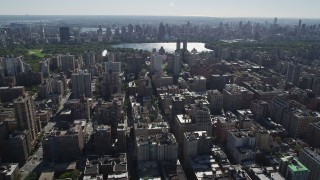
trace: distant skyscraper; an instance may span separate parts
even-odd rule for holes
[[[103,29],[102,31],[102,27],[103,26],[99,25],[99,29],[97,31],[98,35],[102,35]]]
[[[185,41],[187,40],[183,41],[183,50],[186,51],[187,49],[187,41]]]
[[[165,27],[162,22],[161,24],[160,22],[159,29],[158,40],[161,40],[159,41],[164,40],[164,38],[166,31]]]
[[[187,50],[188,52],[187,46],[187,42],[185,39],[183,42],[183,48],[182,57],[182,61],[185,62],[187,61]]]
[[[127,33],[126,27],[122,27],[121,29],[121,33],[122,35],[126,35],[126,31]]]
[[[133,26],[134,25],[130,24],[128,26],[128,33],[131,34],[133,33]]]
[[[45,40],[43,39],[47,38],[45,36],[45,30],[42,23],[41,22],[40,29],[40,35],[41,39]]]
[[[176,44],[176,51],[179,51],[181,47],[181,42],[178,38]]]
[[[60,34],[60,38],[61,42],[65,42],[70,41],[70,32],[69,27],[60,27],[59,30]]]
[[[79,74],[72,74],[71,78],[72,82],[72,88],[73,98],[80,98],[81,95],[85,95],[85,97],[92,97],[91,79],[91,75],[92,74],[81,71],[80,72]]]
[[[300,18],[298,26],[299,28],[300,29],[301,29],[302,21]]]
[[[277,25],[277,22],[278,20],[276,16],[274,19],[274,25]]]

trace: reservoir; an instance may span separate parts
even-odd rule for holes
[[[113,45],[112,46],[112,47],[117,48],[129,48],[146,50],[151,51],[155,48],[158,52],[160,48],[163,47],[166,52],[173,53],[176,49],[176,44],[175,42],[171,42],[169,43],[124,43]],[[205,43],[201,43],[189,42],[188,41],[187,48],[190,52],[194,47],[198,52],[209,51],[211,50],[205,48]],[[182,47],[182,42],[181,44],[181,49]]]

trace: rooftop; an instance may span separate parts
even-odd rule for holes
[[[160,134],[146,137],[145,136],[141,136],[136,138],[136,141],[139,147],[141,144],[141,146],[151,144],[156,144],[160,145],[165,144],[177,144],[177,142],[175,136],[171,133],[162,133],[164,134]]]
[[[239,138],[254,137],[250,130],[244,129],[240,130],[237,130],[229,131],[230,134],[232,134],[238,138]]]
[[[39,178],[39,180],[53,180],[54,178],[54,172],[42,172]]]
[[[209,95],[222,95],[222,93],[220,91],[216,90],[208,90],[207,93]]]
[[[239,86],[235,84],[226,84],[225,87],[224,91],[225,91],[231,94],[242,94],[244,93],[253,94],[252,92],[245,88],[241,86]]]
[[[289,168],[294,172],[308,172],[309,170],[300,162],[296,159],[295,158],[288,164],[288,168]]]
[[[95,130],[98,131],[111,131],[111,126],[107,125],[99,125],[95,127]]]
[[[191,132],[185,132],[184,134],[187,140],[190,141],[199,140],[200,138],[211,139],[211,137],[207,135],[207,132],[205,131],[195,131]]]
[[[0,174],[5,174],[9,176],[11,176],[14,172],[16,169],[16,168],[20,168],[18,167],[18,163],[12,163],[10,164],[1,164],[0,170]]]
[[[190,117],[190,116],[184,114],[180,114],[178,115],[177,116],[178,120],[181,124],[192,123],[192,121]]]

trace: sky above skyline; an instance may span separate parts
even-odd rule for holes
[[[20,0],[0,0],[0,15],[76,15],[144,15],[177,16],[201,16],[224,17],[267,17],[302,18],[320,18],[320,13],[319,9],[320,5],[320,0],[112,0],[114,1],[106,0],[28,0],[24,1]]]

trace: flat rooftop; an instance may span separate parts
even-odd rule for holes
[[[179,114],[178,116],[177,114],[178,121],[182,124],[192,123],[192,121],[190,117],[190,116],[183,114]]]

